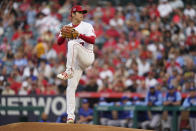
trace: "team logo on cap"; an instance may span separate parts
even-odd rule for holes
[[[76,8],[73,8],[73,11],[76,11]]]

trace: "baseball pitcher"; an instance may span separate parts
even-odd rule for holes
[[[82,74],[84,70],[92,64],[94,60],[93,43],[94,45],[96,37],[93,26],[89,23],[82,21],[84,17],[84,14],[88,13],[87,12],[87,10],[83,10],[81,6],[77,5],[71,8],[71,23],[67,25],[63,26],[60,32],[57,43],[61,44],[66,40],[67,40],[68,46],[67,58],[66,69],[63,73],[58,74],[57,77],[63,80],[67,80],[68,78],[68,84],[66,93],[67,107],[67,112],[68,116],[67,119],[67,123],[74,123],[75,117],[75,113],[74,115],[75,109],[75,92]]]

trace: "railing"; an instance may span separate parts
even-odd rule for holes
[[[173,131],[177,131],[178,124],[177,119],[178,119],[177,112],[180,111],[196,111],[196,107],[193,107],[185,108],[181,106],[169,107],[171,106],[155,106],[151,107],[147,106],[95,106],[94,109],[94,115],[93,120],[94,124],[98,124],[98,112],[101,111],[108,111],[115,110],[119,111],[126,110],[126,111],[128,110],[132,110],[134,112],[133,119],[133,128],[137,128],[138,124],[138,113],[136,112],[141,111],[167,111],[165,110],[169,111],[172,111],[173,114],[172,127],[173,125],[172,129]]]
[[[132,98],[136,96],[140,98],[145,98],[146,94],[140,93],[136,93],[126,92],[122,93],[112,92],[113,93],[105,92],[78,92],[77,94],[76,92],[76,97],[83,98],[98,98],[102,97],[109,98],[122,98],[122,96],[126,96],[130,98]],[[186,98],[188,94],[186,93],[181,93],[182,98]],[[165,93],[162,93],[163,96],[165,96]]]

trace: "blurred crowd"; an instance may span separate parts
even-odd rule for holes
[[[117,1],[118,4],[102,0],[93,5],[92,2],[85,0],[80,1],[72,0],[61,1],[59,0],[43,1],[36,2],[32,0],[16,0],[12,1],[1,1],[0,18],[0,94],[5,95],[19,94],[17,95],[38,94],[46,95],[65,94],[67,83],[56,78],[57,73],[64,71],[66,63],[66,43],[58,46],[56,42],[59,31],[62,26],[70,22],[70,10],[73,4],[80,4],[89,11],[84,20],[89,22],[94,26],[97,38],[94,50],[96,57],[94,64],[84,72],[77,91],[100,92],[126,92],[147,93],[150,86],[154,86],[162,92],[166,92],[169,85],[173,85],[179,91],[184,93],[188,92],[189,88],[194,87],[196,83],[196,15],[195,4],[178,0],[147,0],[145,4],[138,6],[128,0],[126,4],[121,1]]]

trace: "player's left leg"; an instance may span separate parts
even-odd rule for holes
[[[93,63],[95,58],[94,53],[85,49],[86,50],[81,50],[82,52],[81,51],[82,54],[78,56],[78,58],[79,66],[83,69],[85,69],[91,65],[93,64],[91,63]]]
[[[73,77],[74,72],[73,68],[74,64],[75,63],[77,62],[83,70],[92,64],[94,60],[94,54],[92,50],[89,50],[84,47],[79,43],[73,41],[69,41],[68,44],[67,61],[66,67],[66,71],[57,75],[57,77],[64,80],[69,79]]]
[[[57,75],[57,77],[64,80],[69,79],[73,77],[73,68],[74,64],[76,61],[77,56],[78,52],[74,47],[75,44],[79,44],[73,41],[70,41],[66,44],[68,45],[67,48],[68,46],[67,53],[67,57],[66,55],[67,60],[66,67],[66,71],[64,71],[64,72]]]

